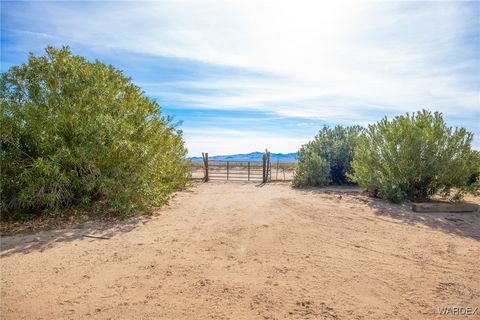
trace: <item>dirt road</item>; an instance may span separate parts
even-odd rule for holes
[[[153,217],[113,224],[89,223],[75,229],[65,229],[2,238],[1,261],[1,319],[353,319],[449,319],[439,314],[438,308],[454,306],[480,308],[480,214],[434,214],[414,213],[403,207],[363,197],[356,188],[307,190],[294,190],[287,184],[269,184],[261,187],[251,183],[208,183],[199,185],[179,194]]]

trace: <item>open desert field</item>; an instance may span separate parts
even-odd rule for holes
[[[169,205],[160,209],[151,217],[115,223],[87,223],[77,227],[1,238],[1,319],[435,319],[460,318],[440,315],[438,309],[444,307],[480,307],[480,213],[413,213],[407,206],[393,205],[361,195],[358,188],[293,189],[286,183],[257,184],[251,183],[211,182],[195,186],[176,195]]]

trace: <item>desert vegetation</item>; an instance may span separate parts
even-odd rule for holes
[[[339,185],[351,183],[347,175],[352,172],[351,163],[353,159],[354,149],[359,136],[362,132],[363,128],[359,126],[349,126],[351,127],[338,126],[331,128],[324,126],[314,139],[301,147],[298,153],[298,166],[296,170],[293,183],[297,186],[324,186],[330,184],[335,184]]]
[[[160,213],[148,219],[137,217],[120,222],[91,221],[71,228],[50,230],[28,235],[12,235],[2,239],[1,259],[2,277],[1,308],[7,319],[26,318],[134,318],[141,313],[153,318],[263,318],[413,318],[436,318],[436,307],[448,301],[477,304],[479,284],[475,256],[480,238],[479,215],[474,213],[421,213],[365,195],[361,188],[373,190],[376,195],[394,202],[426,199],[437,193],[453,194],[456,200],[479,185],[480,155],[471,148],[472,134],[461,128],[448,128],[440,113],[425,111],[389,119],[385,118],[365,129],[360,126],[324,128],[298,152],[298,163],[263,162],[262,172],[270,171],[271,180],[287,180],[284,173],[295,171],[294,186],[350,185],[311,189],[291,188],[291,183],[192,183],[191,190],[180,191],[170,205],[155,209]],[[28,219],[38,214],[58,214],[80,205],[120,214],[164,203],[172,192],[185,186],[191,178],[190,170],[203,176],[203,163],[187,161],[181,132],[172,123],[172,119],[163,116],[158,105],[114,67],[73,55],[68,48],[57,49],[49,47],[42,57],[30,56],[28,63],[10,69],[1,78],[1,201],[2,218]],[[260,168],[259,163],[218,161],[222,166],[227,163],[227,179]],[[454,280],[443,280],[447,269]],[[398,301],[393,306],[384,301]]]
[[[391,120],[385,118],[365,129],[358,127],[345,127],[338,126],[332,129],[324,127],[314,139],[299,150],[299,163],[294,180],[294,185],[305,186],[320,186],[330,184],[356,183],[370,191],[374,195],[396,202],[409,201],[423,201],[438,193],[446,196],[450,195],[455,200],[459,200],[467,192],[475,190],[479,184],[480,160],[479,153],[471,148],[473,134],[462,128],[448,127],[440,113],[423,110],[415,113],[398,116]]]
[[[93,205],[123,213],[163,203],[173,191],[185,186],[189,178],[189,166],[184,160],[186,153],[181,131],[176,129],[169,117],[163,116],[157,103],[149,98],[118,69],[98,61],[91,62],[80,56],[73,55],[67,46],[59,49],[48,47],[43,56],[30,56],[27,63],[11,68],[1,76],[0,88],[1,110],[1,123],[0,154],[2,167],[1,174],[1,214],[3,218],[27,218],[42,213],[54,213],[73,206],[82,205]]]
[[[385,118],[375,124],[369,126],[367,131],[358,141],[352,166],[355,172],[351,175],[352,180],[367,188],[376,192],[382,197],[395,202],[400,202],[405,200],[422,201],[439,192],[445,195],[452,194],[454,199],[460,199],[465,192],[472,191],[477,185],[470,180],[478,173],[480,166],[478,154],[471,147],[473,134],[462,128],[453,128],[446,125],[441,113],[423,110],[415,113],[398,116],[391,120]]]

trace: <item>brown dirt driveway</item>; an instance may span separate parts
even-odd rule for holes
[[[286,183],[273,183],[262,186],[251,183],[215,183],[197,185],[176,195],[170,204],[158,210],[154,216],[113,223],[90,222],[77,227],[38,232],[34,234],[9,236],[1,238],[1,319],[383,319],[447,319],[438,310],[443,307],[480,307],[480,213],[413,213],[407,206],[394,205],[362,196],[357,188],[293,189]],[[472,319],[480,317],[480,309],[476,314]]]

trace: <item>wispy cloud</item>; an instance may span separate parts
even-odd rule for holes
[[[425,107],[443,112],[452,125],[463,125],[479,135],[480,109],[480,57],[480,2],[425,2],[293,1],[162,2],[42,2],[2,3],[2,64],[13,62],[20,51],[35,51],[49,43],[67,43],[91,56],[99,56],[127,70],[149,95],[156,97],[171,110],[198,109],[253,111],[273,116],[296,118],[300,122],[310,119],[332,123],[370,123],[384,116],[414,111]],[[194,128],[189,123],[185,129],[188,141],[200,141],[187,131]],[[277,134],[278,139],[286,139],[284,135]]]

